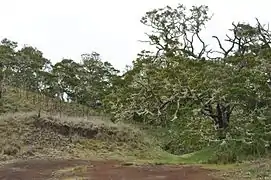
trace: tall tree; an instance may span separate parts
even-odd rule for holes
[[[14,75],[12,69],[13,71],[13,67],[16,62],[15,61],[15,48],[17,47],[17,43],[7,39],[3,39],[0,44],[0,97],[1,99],[5,88],[5,83],[11,79]]]
[[[46,74],[46,72],[50,71],[51,65],[50,61],[43,57],[43,56],[42,52],[35,48],[30,46],[25,46],[16,53],[16,64],[13,69],[16,73],[16,83],[17,85],[21,83],[23,83],[22,87],[29,90],[37,92],[41,91],[41,87],[42,89],[44,85],[44,81]]]
[[[151,32],[146,34],[149,38],[148,42],[156,47],[158,51],[157,50],[156,57],[161,53],[167,57],[171,57],[175,55],[181,55],[185,56],[199,59],[203,58],[207,50],[207,45],[202,38],[200,33],[206,24],[211,18],[208,12],[208,6],[200,5],[202,6],[194,6],[188,10],[184,5],[180,4],[175,8],[168,6],[159,9],[155,9],[146,13],[144,17],[142,17],[141,22],[142,23],[150,28]],[[201,45],[200,51],[196,51],[195,42],[199,42]]]

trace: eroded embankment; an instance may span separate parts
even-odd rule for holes
[[[58,158],[67,157],[71,158],[90,157],[91,155],[98,156],[107,152],[120,151],[126,148],[135,149],[141,149],[148,145],[148,142],[144,140],[144,136],[136,128],[123,124],[115,124],[100,117],[79,118],[73,117],[58,117],[44,116],[39,118],[33,113],[18,113],[16,114],[7,114],[0,117],[0,160],[3,161],[15,159],[22,159],[51,157]]]

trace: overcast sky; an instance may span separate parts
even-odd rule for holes
[[[49,59],[54,63],[64,58],[71,58],[79,62],[81,53],[86,53],[94,51],[100,53],[103,59],[112,63],[117,69],[123,69],[126,64],[131,64],[131,61],[135,59],[137,53],[147,46],[137,41],[144,39],[144,26],[139,22],[145,12],[154,8],[170,5],[174,6],[181,3],[189,7],[196,4],[208,5],[214,16],[203,35],[207,38],[215,34],[216,35],[222,36],[231,25],[231,21],[243,21],[254,22],[254,17],[259,17],[262,23],[266,23],[270,21],[270,8],[268,0],[249,0],[245,1],[239,0],[142,0],[0,0],[0,39],[7,38],[17,42],[21,45],[28,44],[36,47],[43,52],[45,57]]]

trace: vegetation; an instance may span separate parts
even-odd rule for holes
[[[23,96],[34,101],[35,107],[40,111],[51,112],[57,108],[58,113],[79,116],[89,116],[94,113],[105,114],[111,119],[106,122],[117,128],[119,123],[127,123],[140,127],[139,131],[147,137],[155,137],[155,147],[160,147],[165,151],[157,150],[163,155],[153,158],[164,157],[164,161],[179,162],[190,162],[194,157],[194,162],[209,163],[233,163],[260,158],[265,158],[269,156],[271,151],[271,111],[270,107],[271,99],[271,45],[271,31],[257,19],[254,24],[232,22],[232,27],[224,40],[214,35],[213,37],[217,42],[219,49],[210,49],[207,42],[201,37],[201,32],[211,17],[207,6],[194,6],[188,10],[183,4],[176,7],[167,6],[147,12],[140,21],[150,28],[146,42],[158,49],[155,53],[144,49],[133,62],[133,66],[121,75],[109,62],[103,62],[98,53],[83,54],[80,63],[70,59],[65,59],[53,65],[48,59],[44,58],[42,52],[31,46],[26,46],[17,51],[17,43],[7,39],[3,39],[0,45],[0,112],[21,111],[22,107],[10,99],[10,94],[17,94],[19,100]],[[59,129],[61,122],[45,119],[38,123]],[[80,126],[66,125],[73,131],[89,132]],[[112,136],[106,131],[102,131],[106,136]],[[87,125],[87,120],[80,122]],[[117,138],[110,141],[118,142]],[[88,146],[89,140],[83,146]],[[136,147],[137,151],[142,148]]]
[[[162,147],[173,154],[182,154],[204,149],[208,147],[213,147],[214,151],[210,162],[234,162],[251,158],[262,157],[270,153],[270,132],[271,124],[269,111],[270,97],[270,65],[269,61],[270,55],[270,30],[256,19],[256,25],[242,23],[232,24],[232,36],[228,35],[225,43],[230,43],[229,49],[224,48],[224,42],[216,36],[212,36],[217,40],[220,50],[208,49],[207,43],[201,38],[200,33],[206,23],[210,18],[207,6],[193,7],[187,11],[182,4],[175,8],[169,7],[154,10],[146,13],[141,22],[152,29],[151,34],[148,34],[149,43],[158,48],[156,53],[145,51],[133,63],[133,68],[125,73],[122,77],[121,85],[114,92],[107,96],[111,114],[118,120],[142,123],[156,128],[163,142]],[[202,48],[197,50],[196,39],[202,44]]]
[[[151,146],[155,146],[145,135],[136,128],[122,123],[118,124],[114,124],[104,117],[94,116],[86,118],[70,117],[65,116],[60,118],[59,116],[44,115],[41,117],[37,117],[36,112],[20,113],[10,114],[5,114],[0,117],[0,133],[1,137],[10,137],[8,138],[0,138],[0,162],[3,161],[18,159],[41,158],[72,158],[91,159],[110,158],[123,159],[132,161],[136,158],[139,160],[146,160],[148,156],[148,150],[156,150]]]

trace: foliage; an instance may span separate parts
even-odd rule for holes
[[[98,54],[96,53],[82,55],[82,62],[78,63],[70,59],[64,59],[54,65],[47,59],[43,57],[42,52],[35,48],[30,46],[26,46],[16,51],[17,43],[6,39],[3,39],[0,45],[0,85],[0,97],[1,101],[8,86],[19,88],[30,91],[43,94],[52,98],[56,97],[61,101],[75,102],[84,105],[91,107],[96,106],[98,101],[102,101],[104,97],[112,86],[111,79],[117,76],[118,71],[112,67],[112,65],[108,62],[102,62]]]
[[[249,157],[263,156],[270,153],[270,117],[269,113],[270,95],[270,40],[270,32],[268,28],[260,23],[258,19],[255,26],[244,23],[233,24],[233,35],[224,41],[230,43],[230,49],[223,48],[223,42],[217,36],[213,36],[219,44],[219,50],[207,49],[206,43],[198,35],[209,19],[207,6],[191,7],[190,13],[186,13],[186,9],[182,4],[175,8],[169,7],[154,10],[146,13],[141,22],[151,28],[151,33],[147,35],[149,43],[157,48],[157,53],[153,55],[150,51],[143,51],[133,63],[133,68],[124,74],[119,85],[111,95],[107,97],[110,104],[110,111],[116,120],[123,120],[142,123],[153,126],[158,129],[159,138],[165,143],[161,146],[170,152],[180,154],[202,149],[207,146],[216,147],[217,151],[213,155],[213,160],[229,162]],[[202,44],[200,51],[196,51],[197,44],[193,41],[196,36]],[[209,57],[215,53],[220,56]],[[227,153],[229,157],[225,157]]]

